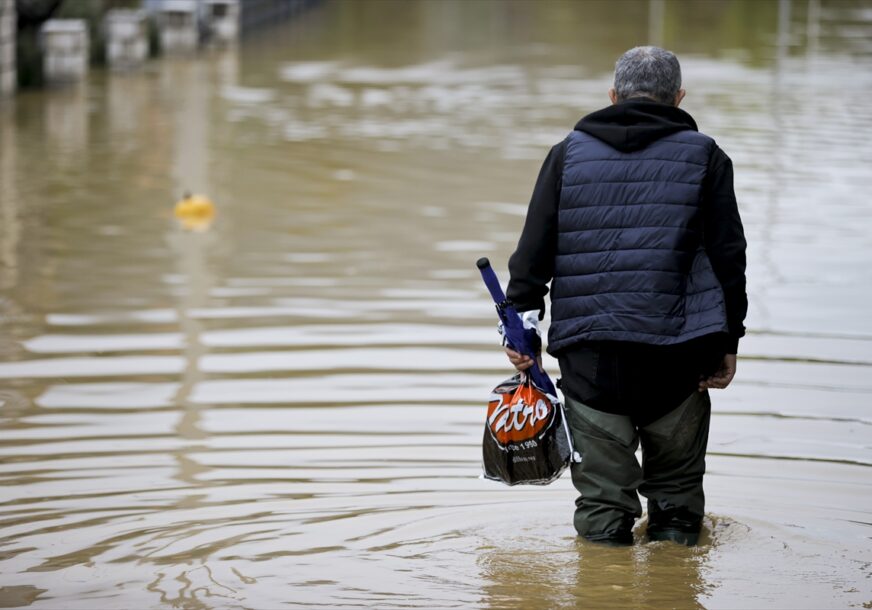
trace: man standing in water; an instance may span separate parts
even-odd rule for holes
[[[583,462],[572,465],[572,480],[579,493],[573,522],[579,534],[590,541],[631,545],[633,522],[643,514],[637,492],[648,498],[648,539],[696,544],[704,511],[703,477],[710,416],[709,388],[726,388],[735,374],[737,347],[748,305],[745,289],[746,243],[734,193],[732,162],[711,138],[698,132],[693,117],[677,107],[684,97],[679,62],[673,53],[656,47],[637,47],[626,52],[616,63],[614,87],[608,91],[612,105],[582,118],[573,131],[550,151],[539,174],[518,246],[509,263],[508,299],[529,318],[542,318],[550,280],[552,309],[547,351],[559,359],[570,427]],[[521,371],[533,365],[532,360],[507,349],[510,361]],[[643,459],[640,467],[634,453],[641,442]]]

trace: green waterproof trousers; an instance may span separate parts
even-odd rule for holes
[[[598,411],[566,396],[567,416],[576,449],[582,454],[582,461],[571,465],[572,482],[580,494],[576,502],[574,525],[580,535],[590,540],[626,544],[631,543],[633,522],[642,515],[639,493],[647,498],[649,515],[648,534],[652,540],[670,539],[687,544],[695,544],[704,511],[703,479],[711,409],[708,392],[695,391],[680,406],[654,422],[643,426],[635,426],[630,417]],[[635,453],[641,442],[643,464],[638,463]]]

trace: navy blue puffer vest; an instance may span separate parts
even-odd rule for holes
[[[679,131],[656,141],[641,150],[628,153],[618,151],[594,137],[576,129],[567,140],[558,216],[558,239],[555,272],[551,289],[552,319],[549,331],[549,352],[553,354],[577,342],[588,340],[628,341],[662,345],[680,343],[696,337],[728,330],[722,290],[703,248],[701,207],[702,185],[714,140],[694,130]]]

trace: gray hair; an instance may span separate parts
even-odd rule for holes
[[[642,46],[631,49],[622,55],[616,63],[614,85],[619,101],[642,96],[649,97],[661,103],[672,104],[681,86],[681,70],[677,57],[671,52],[661,48],[652,46]]]

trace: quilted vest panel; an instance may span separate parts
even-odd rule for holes
[[[579,341],[594,340],[628,341],[655,344],[673,344],[711,333],[728,331],[723,294],[703,246],[701,206],[702,184],[714,143],[711,138],[690,129],[667,136],[632,154],[621,152],[585,132],[573,131],[567,141],[558,217],[557,259],[551,289],[552,319],[549,331],[549,353],[555,353]]]

